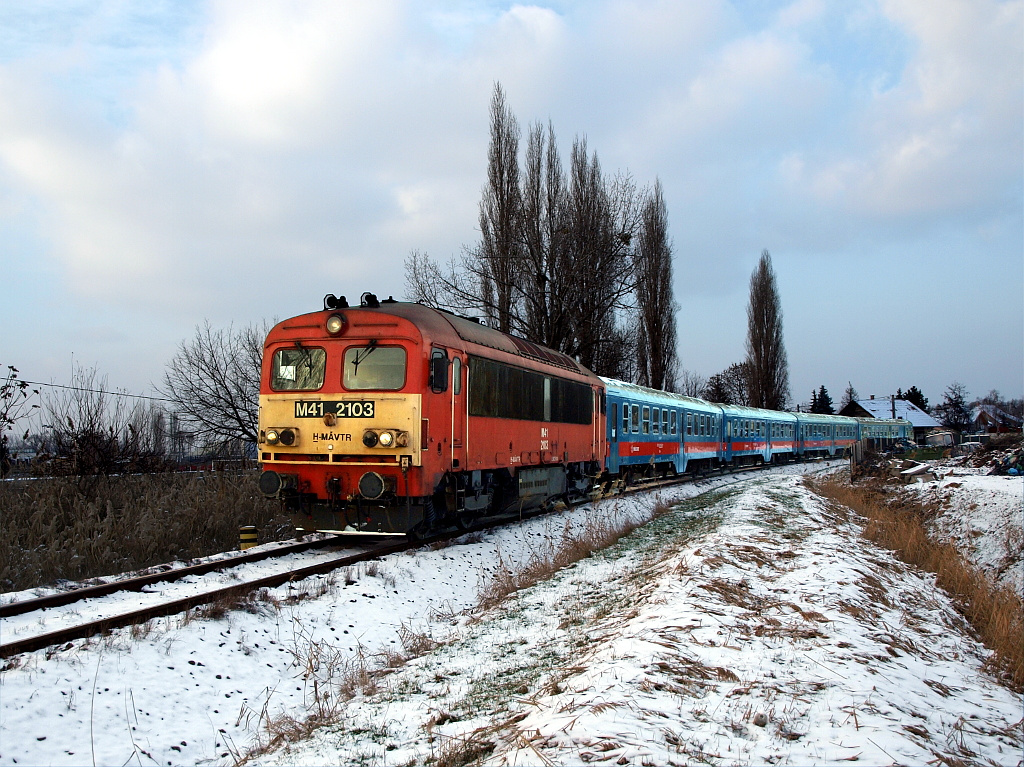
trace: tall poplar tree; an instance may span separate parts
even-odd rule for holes
[[[747,312],[748,322],[747,351],[748,392],[751,406],[775,410],[783,410],[789,397],[788,362],[783,340],[781,303],[769,252],[764,249],[750,282],[750,299]]]
[[[673,300],[672,267],[672,253],[668,235],[668,217],[660,180],[656,180],[653,192],[648,196],[643,207],[635,261],[637,290],[638,340],[639,384],[658,389],[671,389],[675,387],[677,366],[676,343],[675,304]]]

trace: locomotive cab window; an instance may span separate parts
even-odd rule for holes
[[[326,351],[321,348],[296,347],[276,350],[273,357],[271,375],[271,388],[278,391],[297,390],[309,391],[320,389],[324,381],[326,358]]]
[[[368,345],[360,347],[351,347],[346,349],[343,362],[343,386],[349,390],[399,390],[404,386],[406,375],[406,350],[401,347],[382,347],[371,341]]]

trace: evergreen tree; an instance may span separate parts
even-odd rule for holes
[[[825,386],[821,385],[816,397],[818,409],[816,412],[822,414],[834,414],[835,412],[832,400]]]
[[[902,399],[913,404],[925,412],[930,413],[928,399],[924,397],[920,389],[915,386],[911,386],[904,394],[898,390],[896,397],[898,399]]]
[[[948,428],[963,432],[971,427],[972,421],[971,413],[967,405],[967,392],[965,387],[957,381],[946,388],[943,402],[935,407],[935,414],[940,423]]]
[[[812,394],[809,411],[811,413],[816,413],[820,412],[818,409],[818,398],[816,390],[812,390]]]

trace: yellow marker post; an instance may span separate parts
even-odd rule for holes
[[[257,528],[254,526],[241,526],[239,529],[240,550],[244,551],[257,545]]]

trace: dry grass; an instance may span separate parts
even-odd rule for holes
[[[915,508],[904,500],[895,506],[888,503],[883,489],[876,484],[852,486],[836,481],[811,483],[816,492],[858,513],[868,520],[863,532],[865,537],[895,552],[903,561],[935,574],[938,585],[950,594],[960,612],[975,630],[983,643],[994,652],[988,663],[992,671],[1017,692],[1024,690],[1024,610],[1020,597],[1009,589],[997,587],[978,570],[966,562],[952,544],[934,541],[928,536],[923,523],[928,511],[924,508]]]
[[[371,696],[380,691],[385,677],[391,671],[402,666],[411,659],[430,652],[442,643],[403,623],[398,631],[402,650],[385,649],[376,653],[369,653],[360,644],[353,655],[327,640],[317,640],[303,630],[297,631],[292,652],[304,685],[307,711],[305,717],[282,715],[276,718],[261,714],[264,734],[239,762],[243,763],[275,750],[285,744],[308,739],[318,728],[343,722],[347,704],[359,696]],[[457,752],[456,743],[450,751]]]
[[[137,475],[101,478],[85,492],[71,476],[0,483],[0,590],[12,591],[52,584],[60,580],[79,580],[131,571],[176,560],[186,560],[238,548],[239,525],[258,525],[263,540],[290,536],[290,526],[274,521],[280,507],[258,493],[256,473],[227,473]]]
[[[513,567],[501,559],[489,579],[483,586],[478,597],[478,608],[488,609],[498,604],[510,594],[550,578],[557,571],[589,556],[594,552],[609,547],[649,521],[670,511],[672,507],[660,499],[655,504],[652,515],[646,519],[627,519],[613,512],[609,514],[591,519],[584,530],[575,530],[567,523],[558,542],[549,544],[547,548],[536,551],[527,562]]]

